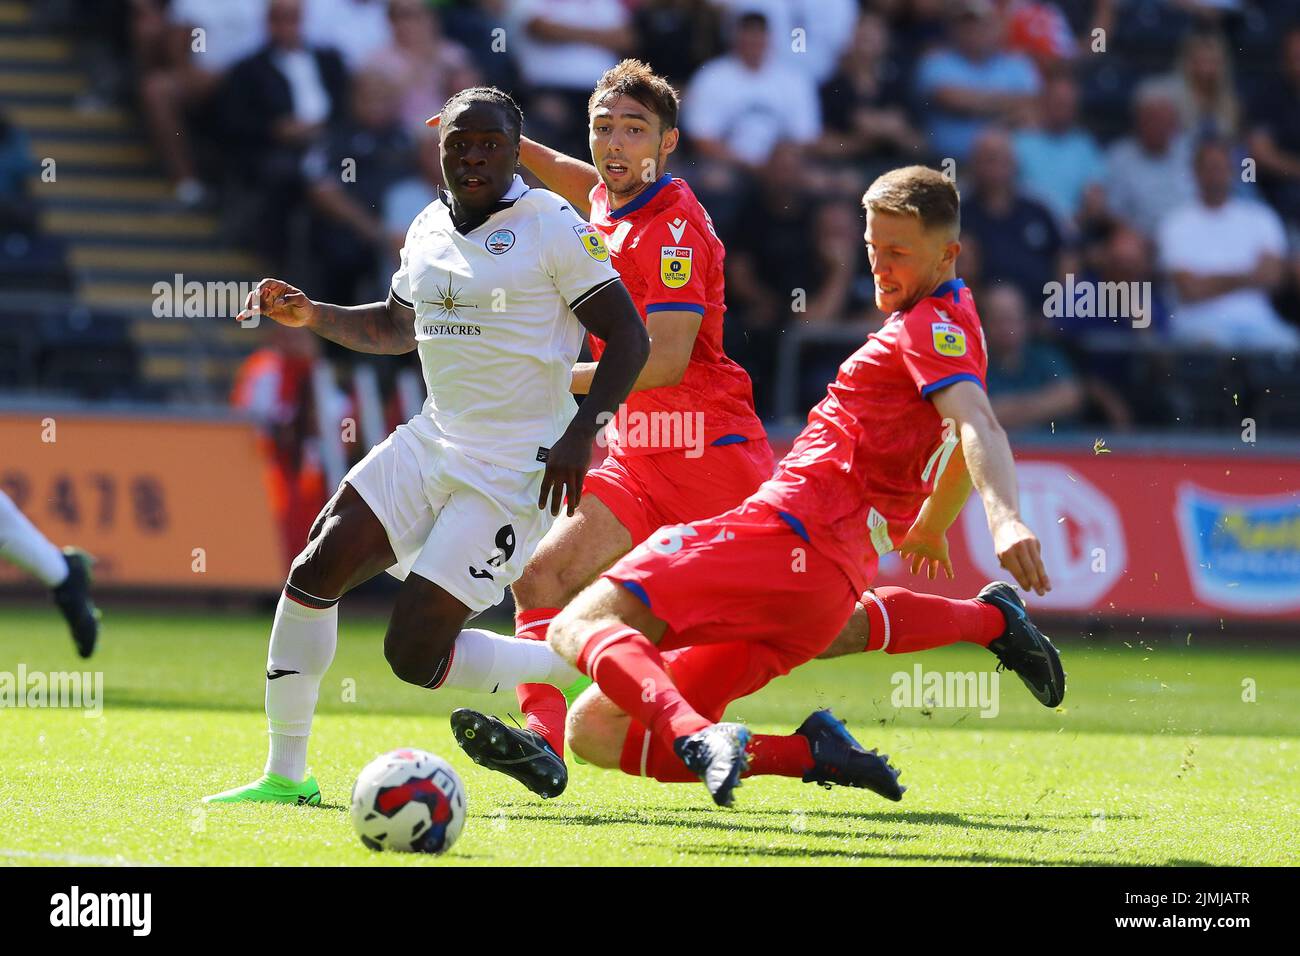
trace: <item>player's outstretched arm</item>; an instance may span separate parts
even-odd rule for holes
[[[590,215],[589,194],[599,181],[598,171],[591,164],[557,151],[526,137],[520,137],[520,163],[540,179],[547,188],[568,200],[583,219],[588,219]]]
[[[1042,561],[1040,543],[1020,517],[1013,456],[1005,433],[996,418],[982,388],[970,381],[959,381],[934,393],[930,398],[941,416],[952,419],[959,434],[971,480],[983,500],[996,553],[1001,564],[1024,590],[1032,590],[1041,596],[1051,589],[1050,581]]]
[[[588,331],[605,341],[606,346],[591,381],[587,396],[564,434],[550,449],[538,503],[540,509],[550,508],[552,514],[558,514],[562,500],[567,496],[567,514],[573,515],[579,503],[583,481],[590,462],[592,444],[600,429],[627,397],[646,362],[650,349],[649,337],[632,300],[621,280],[612,280],[582,302],[573,313]]]
[[[374,354],[404,354],[415,349],[414,312],[394,299],[391,292],[387,301],[348,307],[312,301],[300,290],[279,279],[265,278],[249,294],[238,318],[244,322],[260,314],[288,327],[304,327],[329,340],[356,351]]]

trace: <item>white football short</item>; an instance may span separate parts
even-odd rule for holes
[[[401,425],[348,472],[343,481],[350,483],[382,523],[397,561],[387,572],[403,580],[412,572],[446,590],[476,614],[501,602],[506,588],[519,578],[526,563],[555,519],[536,505],[544,471],[522,472],[471,458],[446,441],[427,437],[408,424]]]

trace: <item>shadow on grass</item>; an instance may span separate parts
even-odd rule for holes
[[[596,826],[618,824],[694,829],[710,829],[732,832],[745,830],[757,832],[795,832],[802,836],[835,839],[858,837],[874,839],[909,840],[917,839],[918,835],[872,832],[849,829],[810,829],[808,824],[820,818],[884,825],[904,823],[925,826],[948,826],[971,830],[992,830],[1006,832],[1048,832],[1048,828],[1031,824],[1020,825],[985,821],[953,813],[930,811],[841,811],[741,809],[734,813],[708,807],[657,808],[640,812],[614,811],[597,811],[566,813],[557,808],[555,813],[537,811],[530,807],[501,807],[495,815],[508,819],[533,822],[548,822],[578,826]],[[788,824],[745,820],[749,816],[791,820],[797,815],[805,821],[800,830]]]
[[[954,863],[1032,866],[1125,867],[1149,865],[1145,864],[1118,862],[1111,855],[1097,860],[1067,856],[1063,858],[1039,858],[982,852],[954,853],[921,850],[914,852],[886,852],[868,849],[852,850],[827,848],[783,847],[751,847],[721,844],[697,844],[680,847],[680,853],[697,856],[752,857],[769,857],[775,859],[815,859],[880,860],[895,863]],[[1205,866],[1210,865],[1202,861],[1170,860],[1167,865]]]

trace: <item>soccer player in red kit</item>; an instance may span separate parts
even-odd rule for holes
[[[523,138],[520,161],[597,229],[651,336],[651,353],[629,397],[605,431],[609,457],[587,474],[580,497],[570,494],[569,506],[545,537],[512,590],[517,606],[517,636],[545,640],[550,619],[585,585],[654,530],[731,509],[771,474],[776,462],[754,407],[749,375],[723,352],[724,251],[707,213],[687,184],[664,171],[678,140],[676,91],[641,62],[627,59],[604,74],[590,98],[591,165]],[[558,796],[568,781],[562,757],[567,705],[562,691],[548,684],[524,684],[518,690],[519,707],[528,717],[527,731],[518,731],[474,710],[461,709],[451,716],[457,742],[483,765],[509,773],[543,797]],[[574,366],[571,391],[585,395],[597,364]],[[606,343],[590,337],[593,358],[599,360]]]
[[[547,637],[554,649],[597,683],[579,699],[569,719],[569,742],[590,763],[667,780],[701,778],[717,804],[728,805],[743,773],[801,776],[805,781],[866,787],[894,800],[903,794],[887,758],[865,751],[827,711],[815,712],[792,736],[754,735],[740,724],[719,722],[727,704],[830,648],[875,574],[878,557],[896,548],[919,564],[948,566],[945,534],[974,485],[982,497],[999,560],[1023,588],[1042,594],[1050,589],[1037,538],[1020,518],[1012,454],[984,393],[985,343],[972,297],[955,272],[960,201],[955,186],[935,170],[908,166],[877,178],[865,195],[867,245],[881,310],[891,314],[884,327],[846,361],[776,473],[738,506],[713,518],[662,528],[606,571],[556,616]],[[998,583],[972,602],[970,612],[1007,618],[988,630],[1002,635],[987,645],[1046,702],[1061,699],[1065,678],[1056,649],[1035,627],[1013,625],[1025,613],[1012,587]]]

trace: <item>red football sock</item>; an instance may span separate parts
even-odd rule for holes
[[[746,776],[759,775],[774,775],[792,777],[801,777],[814,766],[809,740],[800,734],[782,735],[765,735],[757,734],[752,736],[746,751],[750,756],[750,764]]]
[[[600,628],[588,638],[578,658],[577,668],[592,678],[615,704],[644,726],[671,751],[673,742],[679,737],[690,735],[712,724],[687,703],[663,667],[663,661],[656,646],[634,628],[619,624]]]
[[[619,768],[628,775],[649,777],[663,783],[675,783],[698,782],[699,778],[688,769],[677,754],[635,721],[629,729],[624,745]]]
[[[541,735],[562,758],[564,752],[565,721],[567,714],[567,703],[560,689],[545,683],[520,684],[516,690],[520,711],[527,717],[526,728]],[[553,608],[520,609],[516,612],[516,638],[545,641],[549,625],[560,609]]]
[[[907,653],[926,650],[962,641],[986,646],[1004,632],[1007,623],[1001,612],[993,605],[975,599],[957,600],[896,587],[881,587],[865,593],[861,601],[868,614],[870,628],[866,651],[884,650],[888,653]]]

